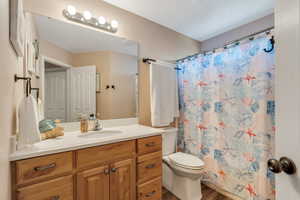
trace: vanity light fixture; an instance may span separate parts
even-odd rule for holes
[[[112,20],[111,23],[111,27],[114,28],[118,28],[118,22],[116,20]]]
[[[92,18],[92,14],[88,11],[84,11],[83,14],[84,19],[89,20]]]
[[[101,15],[98,19],[99,24],[103,25],[106,24],[106,19],[102,16]]]
[[[93,17],[92,13],[89,11],[84,11],[83,13],[77,12],[75,7],[71,5],[68,5],[66,9],[63,10],[63,15],[68,19],[75,22],[101,29],[112,33],[116,33],[118,29],[118,25],[119,25],[118,21],[114,20],[113,20],[110,22],[105,19],[105,17],[101,16],[97,18],[98,17]]]
[[[76,13],[77,12],[75,7],[71,5],[68,5],[67,8],[68,13],[71,15],[75,15]]]

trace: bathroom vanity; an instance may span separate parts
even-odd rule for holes
[[[162,152],[162,145],[161,130],[143,126],[137,124],[138,108],[138,42],[130,40],[64,21],[31,13],[26,13],[26,25],[31,36],[26,43],[31,45],[33,41],[38,41],[41,54],[35,62],[39,63],[31,74],[35,75],[32,79],[33,87],[37,89],[38,94],[32,94],[39,102],[42,109],[38,110],[39,121],[44,119],[53,120],[59,120],[69,126],[64,128],[64,136],[35,143],[32,147],[19,150],[10,155],[12,184],[12,200],[161,200]],[[104,125],[103,131],[93,131],[82,134],[79,127],[79,117],[86,118],[91,115],[99,118]],[[126,123],[134,119],[134,123]],[[27,135],[20,131],[19,135]],[[39,76],[39,81],[34,80]],[[32,144],[24,139],[28,144]]]
[[[161,130],[151,128],[138,125],[130,125],[107,129],[101,132],[95,132],[84,135],[78,132],[67,132],[64,137],[43,141],[36,144],[33,148],[21,151],[18,151],[11,155],[12,192],[13,200],[161,200],[162,178],[162,143]]]

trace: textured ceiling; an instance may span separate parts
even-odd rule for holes
[[[275,0],[103,0],[103,1],[124,9],[162,25],[197,40],[202,41],[240,26],[256,20],[269,14],[273,13]]]

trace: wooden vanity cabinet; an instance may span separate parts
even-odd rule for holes
[[[130,159],[121,161],[111,164],[110,166],[106,165],[99,167],[83,171],[77,174],[77,199],[80,200],[131,200],[135,199],[135,168],[134,159]]]
[[[129,159],[123,161],[117,162],[111,165],[110,184],[110,200],[131,200],[135,199],[136,193],[135,194],[136,188],[136,180],[135,176],[136,172],[135,162],[134,159]]]
[[[15,200],[161,200],[161,169],[162,165],[161,142],[161,136],[155,136],[146,138],[121,142],[67,152],[49,155],[11,162],[12,176],[12,199]]]
[[[143,138],[137,140],[137,150],[138,154],[137,161],[137,200],[161,200],[162,196],[162,136],[154,136],[152,137]]]
[[[103,166],[87,170],[84,171],[77,174],[77,199],[80,200],[109,200],[109,187],[110,189],[109,180],[109,166],[105,165],[106,166]]]

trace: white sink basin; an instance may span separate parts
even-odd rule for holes
[[[122,131],[118,130],[102,130],[100,131],[92,131],[87,133],[83,133],[78,136],[78,137],[85,138],[101,138],[110,137],[116,135],[122,134]]]

